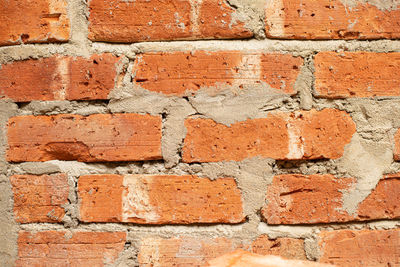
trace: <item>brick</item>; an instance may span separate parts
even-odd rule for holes
[[[89,175],[80,177],[78,183],[78,194],[80,202],[80,220],[86,222],[123,222],[147,224],[180,224],[203,223],[239,223],[244,221],[245,217],[243,213],[241,194],[233,178],[222,178],[214,180],[192,176],[152,175]]]
[[[400,53],[384,53],[362,52],[344,52],[340,53],[332,52],[320,52],[315,57],[315,89],[317,97],[334,98],[367,97],[384,96],[400,96],[400,79],[397,74],[400,72]]]
[[[319,235],[319,245],[321,256],[319,260],[322,262],[334,264],[338,266],[398,266],[400,263],[400,229],[394,229],[390,230],[365,230],[355,231],[351,230],[329,231],[322,231]]]
[[[400,37],[400,5],[390,10],[382,10],[372,4],[359,1],[353,6],[345,5],[346,1],[340,0],[322,0],[318,1],[310,0],[274,0],[268,2],[266,8],[265,21],[267,37],[285,39],[387,39],[396,39]]]
[[[0,46],[9,45],[15,45],[23,43],[38,43],[61,42],[66,42],[69,40],[70,28],[69,20],[67,16],[67,0],[35,0],[22,2],[18,0],[0,0]]]
[[[258,157],[278,159],[316,159],[329,158],[334,159],[342,156],[345,145],[349,143],[355,131],[355,124],[347,113],[333,109],[325,109],[321,111],[312,110],[308,111],[300,111],[292,113],[277,112],[271,113],[265,118],[251,119],[233,124],[229,127],[209,119],[190,118],[185,121],[187,132],[183,149],[183,162],[213,162],[234,160],[238,161],[252,157]]]
[[[220,39],[247,38],[252,37],[253,33],[245,27],[243,23],[234,16],[236,11],[223,0],[205,0],[200,3],[194,3],[188,0],[173,0],[169,1],[157,0],[139,0],[134,3],[128,2],[121,0],[114,1],[100,0],[92,0],[89,4],[89,39],[94,41],[117,42],[133,42],[165,40]]]
[[[242,245],[230,239],[219,237],[220,238],[191,237],[186,236],[182,237],[176,237],[168,239],[149,237],[141,240],[138,257],[139,266],[161,266],[165,267],[174,266],[203,266],[207,261],[232,251]]]
[[[16,262],[16,266],[98,266],[102,266],[113,263],[117,258],[120,252],[124,249],[126,238],[126,232],[73,232],[71,237],[71,233],[55,231],[32,232],[20,231],[18,238],[18,255],[19,259]]]
[[[399,175],[393,175],[380,180],[376,187],[358,206],[356,214],[352,215],[344,210],[342,204],[343,192],[350,190],[355,183],[357,179],[349,178],[337,178],[331,175],[309,175],[289,174],[275,176],[272,183],[267,190],[266,200],[268,203],[262,208],[262,217],[270,224],[298,224],[321,223],[375,220],[376,219],[393,219],[400,218],[400,208],[398,204],[400,200],[400,182]]]
[[[262,235],[252,242],[252,252],[262,255],[276,255],[288,259],[307,260],[304,247],[304,239],[287,238],[283,238],[271,239],[266,235]]]
[[[395,146],[394,149],[394,160],[396,161],[400,161],[400,129],[398,129],[394,137]]]
[[[258,53],[244,53],[237,51],[207,52],[206,51],[189,52],[149,53],[138,55],[133,70],[135,76],[134,81],[136,85],[148,90],[161,93],[168,95],[176,95],[180,96],[187,95],[200,89],[218,85],[218,90],[222,90],[223,87],[232,86],[242,88],[246,85],[256,85],[264,82],[268,84],[279,92],[283,92],[289,94],[295,94],[294,85],[299,74],[303,62],[302,58],[286,54],[272,53],[268,54]]]
[[[288,260],[277,256],[267,255],[260,255],[252,253],[239,249],[235,251],[221,256],[211,260],[203,266],[214,267],[240,267],[244,266],[249,267],[332,267],[334,266],[321,263],[311,261],[295,260]]]
[[[117,77],[117,65],[119,62],[119,58],[110,54],[101,54],[99,55],[94,55],[89,58],[78,57],[54,56],[46,58],[34,59],[22,61],[17,61],[2,65],[0,71],[0,95],[4,98],[9,98],[17,102],[28,102],[34,100],[88,100],[107,99],[109,94],[114,87],[114,82]]]
[[[96,114],[87,116],[64,114],[49,116],[22,116],[10,118],[8,122],[8,141],[7,160],[11,162],[59,160],[74,160],[86,162],[119,161],[137,161],[161,159],[161,118],[156,116],[133,114]],[[29,135],[25,134],[28,130]]]
[[[16,222],[22,223],[45,222],[61,222],[65,214],[64,205],[68,204],[68,198],[69,190],[67,178],[66,174],[55,174],[53,175],[43,175],[39,176],[33,175],[13,175],[10,179],[14,196],[14,217]]]

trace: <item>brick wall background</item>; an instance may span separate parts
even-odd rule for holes
[[[7,266],[200,266],[210,259],[239,248],[262,254],[272,254],[294,259],[306,259],[345,266],[400,266],[400,62],[400,1],[357,0],[70,0],[0,0],[0,216],[0,263]]]

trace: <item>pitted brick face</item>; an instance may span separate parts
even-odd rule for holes
[[[36,0],[23,2],[16,0],[0,0],[0,46],[15,45],[25,43],[41,43],[62,42],[66,42],[69,40],[70,30],[70,21],[67,15],[67,0]]]
[[[230,178],[221,178],[212,181],[206,178],[200,178],[193,176],[153,175],[94,175],[90,176],[80,176],[78,183],[78,194],[80,201],[80,219],[85,222],[118,222],[148,224],[182,224],[205,223],[239,223],[244,221],[245,217],[243,213],[241,194],[234,180]]]
[[[267,2],[266,6],[265,19],[266,33],[269,38],[292,39],[315,39],[319,40],[323,39],[327,40],[334,39],[358,39],[362,40],[371,39],[398,39],[400,36],[400,3],[391,10],[381,10],[376,6],[365,1],[322,0],[318,1],[312,0],[272,0]],[[347,2],[359,2],[354,6],[346,5]]]

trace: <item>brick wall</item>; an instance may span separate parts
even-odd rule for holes
[[[345,266],[400,266],[400,1],[332,0],[89,0],[0,0],[0,237],[0,262],[5,266],[201,266],[216,257],[239,248],[263,255],[272,254],[291,259],[308,260]]]

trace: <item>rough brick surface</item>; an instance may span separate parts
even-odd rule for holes
[[[399,197],[400,183],[399,175],[392,175],[380,180],[376,187],[358,206],[357,213],[352,216],[344,210],[342,206],[343,191],[350,190],[352,185],[357,181],[352,178],[342,178],[338,179],[331,175],[303,175],[291,174],[289,175],[280,175],[274,177],[272,185],[268,187],[266,199],[268,203],[264,207],[262,211],[262,215],[269,224],[296,224],[319,223],[354,221],[361,221],[377,219],[394,219],[400,217]]]
[[[73,232],[71,237],[71,233],[54,231],[36,232],[37,233],[21,231],[18,238],[18,255],[19,259],[16,262],[16,266],[72,266],[76,267],[81,266],[103,266],[114,262],[117,258],[119,254],[124,248],[126,237],[126,233],[122,232]]]
[[[115,1],[99,0],[92,0],[89,4],[89,38],[94,41],[117,42],[136,42],[145,41],[168,40],[196,39],[247,38],[253,36],[252,32],[245,28],[244,24],[234,17],[235,10],[222,0],[205,0],[200,3],[194,3],[188,0],[173,0],[169,1],[157,0],[139,0],[134,3],[120,0]]]
[[[24,1],[24,2],[17,0],[0,0],[0,46],[9,45],[14,45],[24,43],[36,43],[59,42],[64,42],[68,41],[70,32],[69,18],[67,16],[67,0],[40,0]]]
[[[87,116],[61,114],[52,116],[23,116],[11,118],[8,123],[8,141],[7,160],[13,162],[58,160],[75,160],[87,162],[102,161],[125,161],[152,160],[161,158],[161,118],[157,116],[130,114],[98,114]],[[29,135],[25,134],[29,130]]]
[[[362,52],[344,52],[340,53],[332,52],[320,52],[315,57],[315,88],[317,96],[331,98],[365,97],[384,96],[400,96],[400,77],[397,75],[400,71],[400,53],[384,53]]]
[[[262,235],[252,242],[252,252],[263,255],[277,255],[287,259],[307,260],[304,247],[304,239],[287,238],[283,238],[271,239],[266,235]]]
[[[16,61],[1,66],[0,73],[0,95],[4,98],[9,98],[17,102],[28,102],[34,100],[84,100],[107,99],[108,95],[113,88],[117,73],[116,69],[119,58],[109,54],[103,54],[99,55],[94,55],[89,58],[76,57],[78,58],[56,56],[34,60]]]
[[[362,1],[353,1],[357,3],[355,6],[345,5],[346,1],[340,0],[274,0],[267,1],[265,18],[266,30],[267,36],[271,38],[294,39],[392,39],[400,38],[400,4],[393,10],[381,10],[373,4],[366,3]]]
[[[391,230],[366,230],[354,231],[350,230],[332,231],[324,231],[319,234],[319,246],[321,254],[320,261],[322,262],[334,264],[338,266],[361,266],[398,266],[400,263],[400,229],[393,229]]]
[[[355,125],[349,115],[344,112],[332,109],[325,109],[321,111],[312,110],[308,111],[300,111],[293,113],[284,113],[280,112],[272,113],[266,118],[248,120],[236,123],[229,127],[215,122],[209,119],[198,119],[190,118],[186,120],[187,135],[184,142],[183,155],[184,162],[212,162],[233,160],[237,161],[256,156],[267,158],[282,159],[304,159],[337,158],[342,156],[345,145],[349,143],[355,131]]]
[[[222,238],[203,238],[187,237],[183,237],[178,237],[169,239],[153,238],[146,238],[142,240],[140,245],[138,259],[140,266],[163,266],[167,267],[174,266],[203,266],[207,261],[232,251],[241,246],[230,239]]]
[[[400,129],[398,129],[394,137],[395,146],[394,149],[394,160],[399,161],[400,161]]]
[[[15,175],[9,178],[13,188],[14,200],[14,217],[17,222],[22,223],[45,222],[61,222],[66,212],[62,206],[68,204],[68,196],[69,190],[67,178],[66,174],[58,174],[54,175],[43,175],[39,176],[31,175]]]
[[[192,52],[152,53],[139,55],[136,60],[133,70],[135,77],[135,83],[145,89],[169,95],[175,95],[182,96],[200,89],[215,86],[221,88],[232,85],[241,88],[246,85],[255,85],[264,82],[280,92],[291,94],[295,93],[294,85],[299,74],[303,60],[299,57],[294,57],[290,55],[277,53],[271,54],[253,53],[255,54],[246,54],[237,51],[223,52],[215,52],[198,51]]]
[[[148,224],[168,224],[213,223],[239,223],[245,219],[242,206],[241,194],[233,178],[223,178],[212,181],[206,178],[199,178],[194,176],[150,175],[90,175],[80,177],[78,183],[78,193],[80,201],[80,219],[85,222],[128,222]]]

